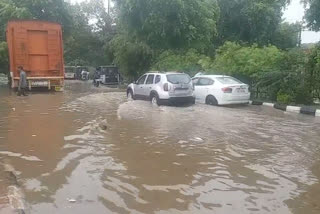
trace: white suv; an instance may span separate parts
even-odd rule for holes
[[[160,105],[164,104],[185,103],[190,103],[194,104],[195,100],[193,93],[194,88],[191,79],[189,75],[184,73],[172,72],[161,73],[157,72],[152,72],[142,75],[135,83],[131,83],[127,88],[127,94],[128,98],[137,99],[143,99],[150,100],[153,104]]]

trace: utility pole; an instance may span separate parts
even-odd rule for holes
[[[298,41],[298,47],[301,47],[302,39],[302,24],[301,22],[299,28]]]
[[[108,15],[110,15],[110,0],[108,0]]]

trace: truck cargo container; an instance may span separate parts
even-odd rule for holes
[[[61,25],[57,23],[33,20],[32,21],[18,20],[16,21],[10,21],[7,26],[7,40],[9,52],[10,68],[10,77],[11,87],[14,88],[18,87],[19,77],[18,67],[22,66],[26,72],[29,90],[35,87],[47,87],[50,91],[51,87],[57,91],[63,90],[64,80],[64,68],[63,49],[62,32]]]

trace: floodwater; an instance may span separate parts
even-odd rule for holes
[[[18,97],[4,87],[0,88],[0,213],[55,213],[59,214],[116,213],[213,213],[221,214],[242,213],[320,214],[320,120],[314,117],[288,113],[261,106],[216,107],[198,104],[190,107],[153,107],[148,101],[127,101],[124,91],[103,87],[93,88],[90,83],[72,81],[67,83],[64,93],[34,93],[27,97]]]

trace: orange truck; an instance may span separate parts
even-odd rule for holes
[[[62,29],[60,24],[50,22],[33,20],[27,21],[18,20],[16,21],[10,21],[7,26],[7,42],[9,51],[10,67],[10,76],[11,88],[17,88],[20,77],[18,70],[18,66],[22,66],[26,72],[29,90],[38,87],[44,87],[58,91],[63,90],[64,82],[64,67],[63,50]]]

